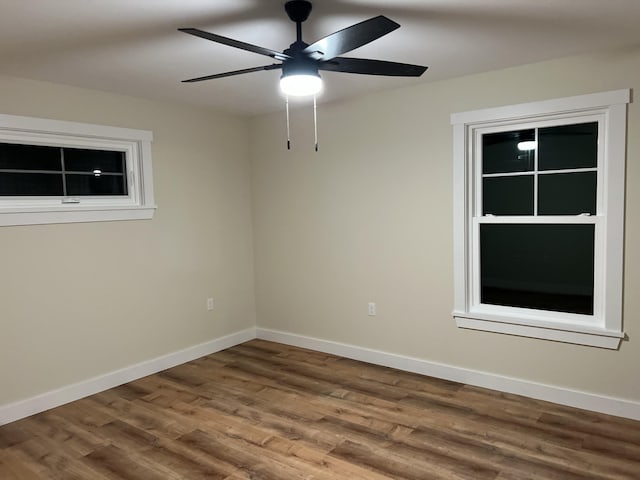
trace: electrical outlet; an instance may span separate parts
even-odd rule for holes
[[[376,309],[376,303],[371,302],[369,303],[368,304],[368,316],[375,316],[377,312]]]
[[[214,302],[213,298],[208,298],[207,301],[207,310],[209,311],[213,310],[214,306]]]

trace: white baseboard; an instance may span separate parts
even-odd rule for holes
[[[632,419],[640,421],[640,402],[631,401],[527,381],[428,361],[361,347],[278,331],[260,328],[251,328],[97,377],[14,403],[0,406],[0,426],[123,384],[257,338],[328,353],[366,362],[439,378],[579,408]]]
[[[632,401],[584,392],[522,380],[515,378],[462,368],[355,346],[273,330],[257,328],[257,338],[341,356],[370,363],[457,382],[491,389],[578,408],[632,419],[640,421],[640,402]]]
[[[0,426],[85,397],[161,371],[245,342],[256,338],[256,328],[251,328],[153,359],[52,391],[27,399],[10,404],[0,406]]]

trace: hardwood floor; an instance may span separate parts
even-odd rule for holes
[[[423,480],[433,479],[506,480],[640,479],[640,422],[593,413],[349,360],[343,358],[259,340],[255,340],[37,415],[0,428],[0,480],[65,479],[100,480],[122,479],[143,480],[167,479],[260,480],[330,479],[367,480],[400,479]]]

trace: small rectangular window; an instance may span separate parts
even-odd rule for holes
[[[151,158],[151,132],[146,131],[0,114],[0,225],[25,225],[35,223],[58,223],[139,219],[152,218],[154,209]]]

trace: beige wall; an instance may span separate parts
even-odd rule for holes
[[[629,106],[629,125],[625,271],[625,330],[631,339],[614,351],[456,329],[452,319],[452,182],[450,113],[474,109],[627,87],[640,88],[640,49],[604,55],[566,59],[372,95],[353,101],[319,106],[320,152],[314,153],[311,109],[293,112],[293,152],[285,151],[284,113],[247,120],[196,109],[45,83],[0,77],[0,113],[33,116],[152,130],[155,190],[158,207],[154,220],[0,228],[0,405],[20,400],[232,333],[255,325],[254,281],[260,326],[563,387],[640,401],[640,382],[635,368],[640,362],[640,277],[640,220],[635,207],[640,204],[639,111],[636,103]],[[378,316],[366,316],[366,302],[378,303]],[[214,312],[205,311],[205,299],[212,295],[217,302]]]
[[[640,401],[640,295],[640,218],[637,207],[640,203],[640,138],[640,107],[630,104],[627,174],[624,328],[630,339],[617,351],[457,329],[451,316],[453,302],[452,249],[452,135],[449,115],[455,112],[629,87],[640,90],[640,49],[559,60],[382,93],[319,108],[320,153],[314,153],[310,107],[293,113],[293,151],[286,152],[283,113],[255,118],[251,124],[252,185],[258,326],[400,354],[455,366],[499,374],[587,392]],[[368,318],[366,303],[377,302],[379,315]]]
[[[31,116],[152,130],[155,138],[152,147],[157,211],[154,220],[12,227],[0,227],[0,405],[20,400],[254,326],[253,261],[246,120],[193,109],[64,86],[0,77],[0,113]],[[206,312],[206,298],[212,296],[217,301],[214,312]]]

